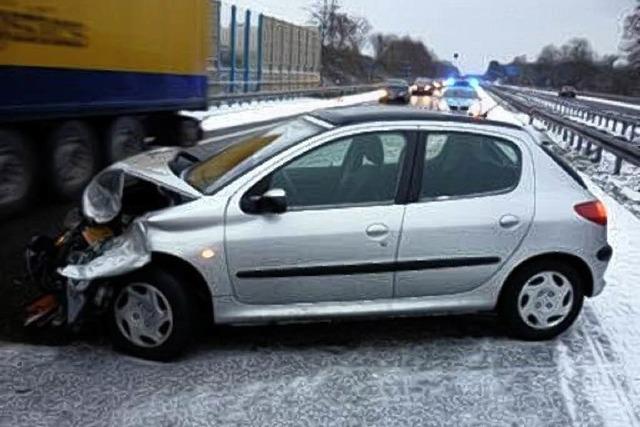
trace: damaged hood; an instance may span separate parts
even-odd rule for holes
[[[203,195],[179,177],[174,174],[168,165],[180,150],[176,148],[161,148],[134,156],[114,164],[103,171],[94,178],[84,191],[82,205],[84,215],[98,223],[106,223],[114,219],[122,209],[122,196],[124,188],[125,177],[129,176],[150,182],[164,188],[192,198],[198,198]]]

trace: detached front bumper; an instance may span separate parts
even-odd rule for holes
[[[112,239],[103,245],[102,253],[87,263],[71,264],[57,270],[60,275],[74,281],[86,281],[109,278],[123,275],[141,268],[151,261],[151,253],[147,244],[145,228],[142,222],[136,221],[129,227],[125,233]]]
[[[122,235],[106,239],[102,242],[95,243],[88,241],[84,250],[74,249],[66,252],[64,247],[56,247],[50,239],[41,237],[37,239],[38,245],[30,245],[27,251],[27,268],[32,281],[46,294],[28,306],[25,325],[36,324],[42,326],[48,323],[72,325],[78,321],[88,305],[92,305],[97,309],[103,309],[108,303],[113,286],[112,279],[140,269],[151,261],[151,253],[147,243],[145,225],[140,221],[134,221]],[[85,235],[87,228],[82,232],[75,230],[78,234]]]

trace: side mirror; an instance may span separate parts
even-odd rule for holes
[[[286,212],[287,208],[287,196],[285,190],[278,188],[274,188],[261,195],[254,196],[250,196],[243,207],[244,210],[253,213],[271,213],[278,214]]]

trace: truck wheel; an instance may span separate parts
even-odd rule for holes
[[[0,129],[0,217],[7,217],[20,211],[28,206],[34,193],[36,181],[36,156],[31,141],[20,132]]]
[[[73,120],[61,123],[52,133],[50,141],[50,168],[51,184],[56,195],[64,199],[72,199],[77,198],[98,170],[99,166],[98,143],[93,131],[85,122]]]
[[[145,139],[145,131],[143,125],[136,117],[124,116],[115,119],[108,128],[104,142],[107,162],[110,164],[142,152],[145,148],[144,137]]]
[[[179,133],[178,137],[180,145],[184,147],[190,147],[196,145],[198,141],[202,140],[202,130],[199,121],[191,118],[183,118],[179,123]]]

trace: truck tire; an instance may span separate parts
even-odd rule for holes
[[[5,218],[19,212],[27,207],[32,200],[36,185],[37,158],[31,140],[22,133],[17,131],[0,129],[0,217]]]
[[[71,200],[79,197],[86,186],[99,169],[100,164],[98,142],[94,132],[91,127],[81,120],[64,121],[52,132],[49,143],[49,167],[50,183],[56,196],[66,200]]]
[[[129,116],[117,117],[108,127],[105,136],[104,145],[107,163],[111,164],[144,151],[145,147],[145,130],[142,124],[136,117]]]
[[[180,146],[185,147],[190,147],[196,145],[198,141],[202,139],[203,132],[200,126],[200,122],[195,119],[185,117],[180,120],[178,127],[178,137]]]

